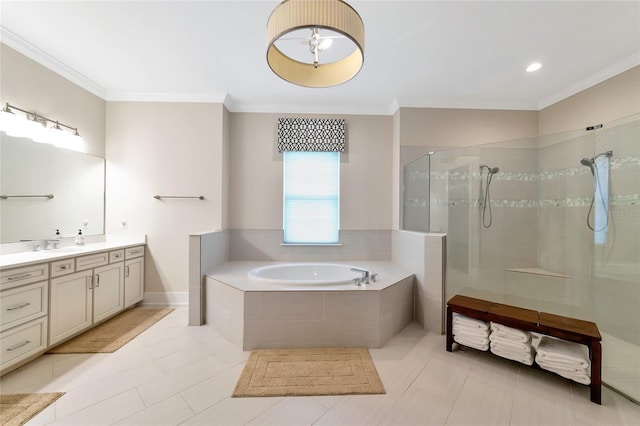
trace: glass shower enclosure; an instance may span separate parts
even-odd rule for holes
[[[594,321],[603,335],[603,382],[635,400],[640,402],[640,114],[599,127],[538,137],[435,152],[416,160],[404,167],[403,230],[447,233],[446,300],[459,293],[477,297],[485,296],[522,307]]]

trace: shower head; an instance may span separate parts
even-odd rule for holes
[[[498,167],[494,167],[492,168],[486,165],[480,165],[480,169],[481,171],[485,168],[487,169],[489,174],[494,174],[498,173],[499,169]]]
[[[582,165],[587,166],[590,168],[592,175],[594,175],[594,159],[584,158],[583,159],[579,161]]]

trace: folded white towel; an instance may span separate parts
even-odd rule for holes
[[[516,351],[527,352],[531,352],[532,347],[530,343],[515,342],[510,340],[494,337],[492,333],[489,338],[490,338],[490,344],[492,348],[495,347]]]
[[[491,322],[490,326],[492,333],[499,337],[505,338],[516,341],[525,342],[531,342],[532,333],[528,331],[524,331],[517,329],[505,326],[497,323]]]
[[[487,350],[490,343],[488,337],[478,336],[473,334],[461,333],[457,333],[453,332],[454,340],[459,341],[458,339],[462,339],[468,342],[472,342],[477,345],[483,346],[487,345]]]
[[[554,363],[542,362],[538,359],[540,358],[536,356],[535,362],[542,368],[547,369],[551,369],[555,371],[562,371],[571,374],[582,374],[590,376],[589,369],[580,367],[574,367],[563,365],[559,365]]]
[[[491,345],[490,348],[491,352],[499,356],[512,360],[517,361],[526,365],[532,365],[534,358],[534,349],[530,347],[528,351],[513,350],[499,346],[495,346]]]
[[[479,350],[483,351],[487,351],[489,348],[488,338],[487,343],[483,344],[473,339],[468,339],[464,336],[455,336],[454,334],[454,339],[457,343]]]
[[[590,376],[586,374],[574,373],[568,372],[564,370],[558,370],[551,368],[546,368],[542,366],[540,367],[545,369],[545,370],[553,372],[561,376],[572,380],[582,384],[588,385],[591,383]]]
[[[489,331],[480,329],[479,328],[469,327],[462,325],[453,325],[453,334],[466,334],[481,337],[489,338]]]
[[[558,339],[551,338],[547,336],[543,336],[540,340],[537,350],[540,362],[548,362],[565,365],[569,367],[577,367],[586,368],[590,366],[590,362],[588,354],[588,349],[585,345]]]
[[[483,330],[489,330],[489,323],[479,320],[461,315],[457,313],[453,313],[453,325],[464,325],[464,326],[477,328]]]

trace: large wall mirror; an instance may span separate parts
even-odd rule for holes
[[[84,153],[59,148],[49,144],[37,143],[30,139],[10,136],[0,131],[0,243],[17,242],[23,240],[39,240],[53,237],[57,228],[64,237],[75,236],[80,228],[85,235],[104,234],[105,162],[103,158]]]

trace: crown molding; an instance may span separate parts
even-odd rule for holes
[[[3,26],[0,26],[0,41],[20,53],[84,89],[98,97],[105,99],[107,93],[105,89],[93,81],[42,50],[38,48]]]
[[[229,96],[225,101],[225,105],[230,112],[263,113],[283,113],[306,114],[328,114],[351,115],[393,115],[388,105],[363,105],[355,104],[351,105],[345,104],[336,105],[332,104],[312,104],[308,103],[286,104],[266,103],[246,102],[235,100]]]
[[[107,92],[106,99],[104,100],[111,102],[164,102],[187,103],[225,103],[226,94],[205,94],[185,93],[163,92]]]

